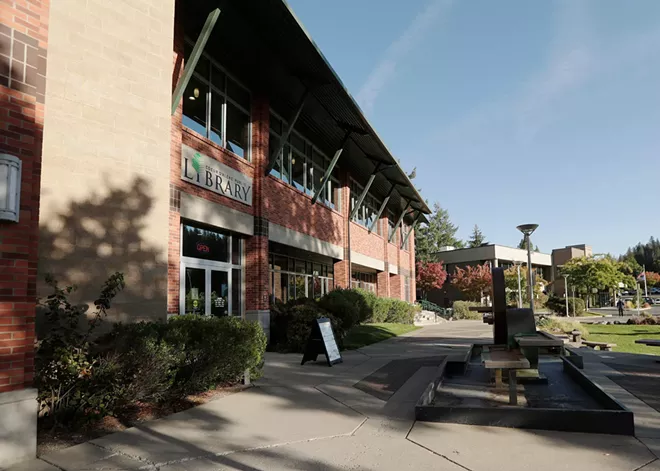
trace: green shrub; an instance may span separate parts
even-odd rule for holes
[[[557,333],[561,334],[568,333],[574,330],[577,330],[581,332],[583,338],[587,338],[589,334],[587,327],[583,324],[579,322],[566,320],[565,318],[549,317],[542,317],[536,322],[538,330],[543,330],[552,333]]]
[[[357,290],[346,290],[338,289],[328,293],[319,300],[318,305],[321,309],[330,313],[335,319],[341,323],[341,328],[347,331],[351,328],[359,323],[365,321],[362,317],[366,309],[367,302],[375,302],[375,300],[368,299],[355,292]],[[367,310],[371,311],[372,307]]]
[[[551,296],[546,303],[546,305],[550,310],[558,315],[565,315],[566,311],[566,298],[563,298],[555,296]],[[570,315],[576,315],[578,316],[586,312],[586,307],[583,299],[575,297],[568,297],[568,304]]]
[[[372,323],[379,323],[388,322],[387,320],[390,314],[394,300],[390,298],[377,298],[375,302],[373,307],[372,314],[365,322]]]
[[[258,323],[245,321],[234,317],[224,317],[220,318],[189,315],[173,317],[167,325],[162,341],[181,353],[182,361],[177,366],[173,384],[174,394],[185,395],[206,390],[218,384],[238,382],[243,376],[245,371],[249,370],[252,376],[256,377],[260,374],[266,343],[266,336]]]
[[[413,324],[415,315],[421,309],[410,303],[396,299],[390,299],[390,307],[386,322],[408,324]]]
[[[482,305],[478,302],[468,301],[455,301],[453,304],[453,318],[459,320],[463,319],[472,320],[482,320],[482,314],[478,312],[474,311],[470,311],[469,307],[477,307]]]

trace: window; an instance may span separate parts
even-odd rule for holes
[[[319,263],[296,259],[284,255],[270,254],[270,284],[271,302],[278,300],[284,302],[288,300],[300,299],[305,297],[318,299],[334,289],[333,270],[333,265]]]
[[[392,234],[394,233],[394,230],[396,223],[394,214],[390,211],[388,211],[388,240],[390,240],[394,243],[396,243],[396,236],[393,240],[392,238]]]
[[[288,141],[276,159],[275,164],[270,174],[310,196],[314,195],[321,186],[321,181],[330,164],[330,159],[294,130],[290,133]],[[319,195],[318,201],[331,208],[339,210],[340,193],[339,176],[339,169],[336,164],[330,177]],[[269,148],[273,150],[279,145],[280,137],[285,131],[287,124],[271,111],[270,118]]]
[[[377,200],[371,194],[367,193],[360,208],[356,212],[353,220],[357,223],[369,229],[370,229],[375,220],[381,205],[381,203]],[[364,190],[364,188],[354,180],[351,180],[351,212]],[[382,236],[381,224],[379,223],[374,226],[374,232]]]
[[[183,125],[207,138],[242,158],[250,160],[251,125],[250,120],[251,99],[249,91],[232,79],[216,64],[207,56],[203,54],[183,95]],[[186,59],[191,55],[193,43],[187,40],[185,50]]]
[[[354,271],[352,273],[351,288],[359,288],[376,293],[377,289],[377,273],[366,273]]]
[[[410,237],[407,236],[411,232],[412,228],[412,227],[403,222],[402,222],[401,226],[401,230],[402,244],[401,248],[406,251],[409,251],[410,243]]]

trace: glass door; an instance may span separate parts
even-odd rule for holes
[[[185,267],[185,299],[184,303],[185,309],[185,314],[206,314],[206,298],[205,293],[207,292],[206,285],[206,270],[202,268],[195,268]]]
[[[217,317],[223,317],[228,316],[231,311],[229,293],[230,291],[228,271],[209,270],[210,272],[210,315]]]

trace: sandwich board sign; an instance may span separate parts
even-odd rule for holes
[[[330,319],[326,318],[318,318],[312,322],[312,329],[306,346],[301,365],[308,361],[316,361],[319,354],[325,354],[327,361],[329,367],[342,361],[331,324]]]

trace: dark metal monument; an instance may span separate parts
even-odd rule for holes
[[[493,342],[472,345],[461,374],[454,374],[441,365],[436,380],[428,386],[416,406],[417,420],[441,422],[568,431],[634,435],[633,414],[608,394],[581,371],[581,358],[576,358],[575,352],[566,352],[563,340],[548,333],[537,331],[532,309],[507,309],[503,268],[493,268],[493,308],[485,313],[484,321],[493,325]]]

